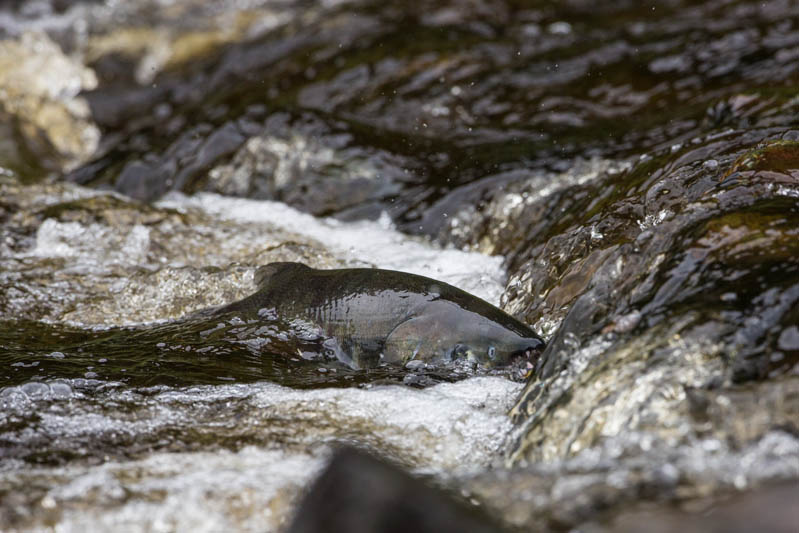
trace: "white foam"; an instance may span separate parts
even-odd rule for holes
[[[320,427],[335,440],[346,434],[354,440],[397,454],[402,461],[425,471],[458,471],[478,469],[486,466],[501,453],[512,425],[506,414],[521,387],[518,383],[495,377],[478,377],[456,383],[444,383],[422,390],[395,385],[374,387],[368,390],[354,388],[299,391],[272,384],[259,384],[251,404],[274,414],[286,413],[313,428]],[[311,440],[319,439],[321,435],[311,432]]]
[[[73,264],[99,265],[112,263],[134,265],[145,262],[150,244],[150,229],[140,224],[136,224],[126,231],[120,231],[105,225],[97,224],[83,224],[76,222],[63,222],[50,218],[43,221],[37,230],[35,246],[29,254],[41,257],[63,257],[72,259]]]
[[[37,505],[58,511],[57,531],[81,533],[88,530],[119,531],[277,531],[287,522],[300,492],[323,467],[332,443],[353,443],[411,466],[417,471],[444,477],[481,471],[494,462],[504,448],[511,423],[505,414],[522,386],[497,377],[478,377],[451,384],[447,383],[419,390],[397,385],[298,391],[270,383],[208,385],[143,394],[122,388],[86,395],[79,393],[49,405],[28,396],[25,403],[8,404],[10,412],[36,411],[39,417],[35,430],[2,435],[25,449],[39,441],[74,450],[113,439],[115,454],[124,456],[128,445],[133,454],[154,442],[167,447],[198,434],[204,440],[204,451],[171,453],[157,452],[129,461],[106,460],[101,464],[78,464],[33,468],[20,462],[0,469],[0,483],[21,490],[34,481],[44,492]],[[213,447],[234,441],[260,444],[232,451]],[[102,414],[95,413],[98,402],[105,406]],[[12,397],[0,390],[0,399]],[[68,411],[58,404],[69,401]]]
[[[247,447],[237,452],[156,453],[142,460],[123,463],[111,462],[95,467],[73,468],[71,479],[64,484],[53,488],[42,501],[48,501],[53,506],[63,506],[64,510],[57,527],[58,532],[113,531],[191,531],[195,533],[209,533],[221,531],[276,531],[290,518],[290,511],[301,490],[324,464],[323,458],[299,453],[291,453]],[[85,500],[94,500],[94,505],[84,509]]]
[[[503,289],[506,274],[502,266],[502,258],[498,256],[487,256],[480,253],[441,248],[423,239],[410,237],[394,229],[386,214],[377,221],[344,222],[330,218],[320,219],[279,202],[263,201],[224,197],[216,194],[204,193],[188,197],[179,193],[171,193],[158,205],[173,208],[198,208],[211,215],[224,219],[248,223],[267,223],[289,232],[301,235],[321,242],[335,254],[348,259],[356,259],[379,267],[423,275],[455,285],[496,305]]]

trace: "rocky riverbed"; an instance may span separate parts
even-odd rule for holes
[[[393,462],[484,515],[495,528],[514,530],[638,531],[650,528],[793,531],[799,476],[799,4],[792,0],[631,3],[469,1],[429,2],[200,0],[122,2],[39,0],[7,3],[0,11],[0,500],[0,530],[275,531],[287,529],[303,496],[339,445],[354,445]],[[373,266],[418,273],[451,283],[502,307],[543,334],[549,343],[526,384],[501,373],[415,368],[354,371],[324,362],[312,333],[275,315],[255,324],[192,322],[198,311],[236,300],[254,291],[253,271],[270,261],[299,261],[318,268]],[[432,496],[430,517],[447,506]]]

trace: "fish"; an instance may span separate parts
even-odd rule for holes
[[[433,365],[464,361],[490,369],[522,361],[531,367],[529,361],[543,350],[545,343],[530,327],[491,304],[454,286],[428,277],[392,270],[368,268],[317,269],[295,262],[277,262],[260,267],[256,272],[257,292],[222,308],[216,312],[251,318],[276,312],[283,320],[301,321],[317,328],[330,340],[324,344],[340,362],[354,369],[372,368],[384,365],[406,365],[413,360]]]

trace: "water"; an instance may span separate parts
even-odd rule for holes
[[[200,207],[205,211],[224,220],[233,220],[242,224],[269,224],[285,232],[299,235],[323,243],[330,252],[351,261],[382,268],[417,274],[440,280],[459,287],[497,306],[506,275],[501,257],[470,253],[455,249],[431,246],[427,240],[413,238],[397,231],[386,214],[375,222],[365,221],[346,223],[333,219],[319,219],[302,213],[282,203],[229,198],[206,193],[188,197],[176,194],[157,204],[167,208]]]
[[[214,195],[169,197],[133,226],[116,227],[113,221],[134,209],[126,200],[69,187],[59,191],[41,191],[40,197],[55,216],[37,225],[28,246],[3,260],[37,270],[58,261],[61,290],[72,310],[70,325],[55,321],[44,323],[30,306],[17,319],[6,315],[1,333],[4,371],[0,380],[0,435],[3,459],[0,471],[0,493],[5,494],[4,527],[45,528],[55,520],[66,531],[90,528],[158,531],[192,527],[207,532],[228,528],[245,531],[277,528],[290,517],[293,503],[337,443],[354,444],[389,456],[421,473],[471,471],[490,465],[502,450],[511,425],[505,414],[522,385],[500,377],[477,377],[422,368],[412,371],[384,368],[358,372],[319,360],[314,339],[296,327],[266,316],[251,326],[198,319],[166,321],[176,309],[169,302],[177,296],[189,299],[204,287],[218,287],[220,277],[238,280],[240,293],[252,290],[252,266],[235,262],[240,253],[274,246],[282,253],[319,251],[318,257],[340,264],[373,265],[430,275],[465,286],[496,301],[504,274],[498,258],[440,248],[424,240],[399,234],[387,220],[348,223],[314,218],[276,202],[228,199]],[[196,272],[191,245],[172,248],[167,262],[152,253],[154,246],[184,213],[202,224],[205,241],[219,243],[201,260],[222,265],[212,277],[196,275],[193,288],[180,273]],[[74,302],[87,278],[104,280],[101,287],[113,287],[113,314],[97,313],[109,296],[89,295],[82,311]],[[52,286],[16,277],[16,290],[37,291],[53,303]],[[103,214],[89,223],[75,220],[75,212]],[[160,284],[135,298],[127,296],[155,279]],[[130,281],[129,272],[139,270],[142,284]]]
[[[323,465],[333,445],[344,443],[378,451],[421,473],[446,471],[451,473],[476,471],[489,466],[503,446],[511,424],[505,414],[521,386],[506,379],[485,377],[418,390],[396,385],[373,385],[366,389],[353,388],[300,391],[265,382],[211,386],[130,388],[118,383],[87,379],[34,382],[0,389],[0,426],[4,458],[0,474],[0,487],[6,501],[13,494],[14,507],[5,507],[7,526],[19,521],[32,529],[44,528],[55,517],[67,532],[81,528],[154,530],[197,527],[202,531],[217,531],[220,527],[246,531],[273,529],[290,517],[291,506],[304,486]],[[32,516],[15,516],[16,508],[32,508]]]

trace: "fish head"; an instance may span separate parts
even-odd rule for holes
[[[533,364],[545,347],[544,341],[533,333],[529,335],[522,335],[490,319],[474,313],[467,314],[461,313],[458,320],[448,323],[444,336],[447,340],[443,343],[446,351],[445,359],[453,361],[466,360],[485,368],[492,368],[512,365],[532,368]]]
[[[506,330],[497,335],[492,336],[472,335],[461,335],[458,341],[453,344],[449,354],[449,360],[467,360],[485,368],[492,368],[513,365],[529,366],[530,368],[544,348],[544,343],[541,339],[533,337],[524,337]]]
[[[530,330],[528,335],[520,335],[516,330],[506,327],[490,318],[454,305],[448,302],[436,302],[421,313],[397,326],[387,338],[385,361],[406,363],[412,359],[434,364],[447,364],[465,362],[485,368],[501,367],[510,365],[532,369],[533,364],[544,347],[544,342]]]

